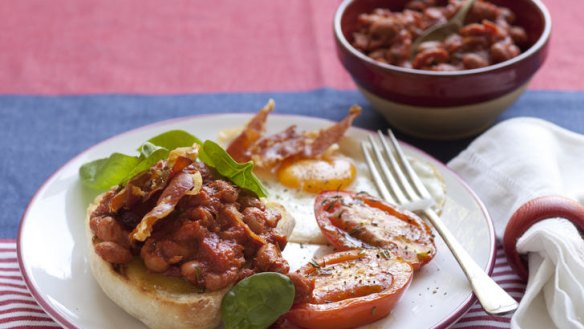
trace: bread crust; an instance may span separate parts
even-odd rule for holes
[[[114,302],[128,313],[153,329],[195,329],[209,329],[218,327],[221,323],[220,308],[223,297],[231,287],[213,292],[174,292],[155,285],[146,286],[139,279],[132,275],[124,275],[123,265],[114,265],[102,259],[95,251],[94,244],[96,240],[90,228],[89,217],[102,199],[103,194],[98,196],[88,208],[85,226],[89,250],[88,258],[93,276],[106,295]],[[285,210],[282,206],[274,202],[268,202],[267,207],[275,208],[282,212],[281,226],[286,234],[294,224],[294,219]]]

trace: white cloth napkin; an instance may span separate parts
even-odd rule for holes
[[[507,221],[519,206],[538,196],[561,195],[584,204],[584,136],[569,131],[543,120],[532,118],[517,118],[505,121],[493,127],[471,143],[469,147],[448,163],[449,167],[459,174],[481,198],[492,217],[498,238],[502,238]],[[525,294],[518,309],[513,316],[511,324],[513,328],[584,328],[584,242],[574,225],[563,219],[556,218],[543,221],[533,226],[518,240],[517,247],[520,253],[528,253],[529,278]]]

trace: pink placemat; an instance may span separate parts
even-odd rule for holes
[[[324,87],[355,89],[354,84],[336,59],[332,31],[332,18],[340,0],[302,0],[292,1],[250,0],[246,1],[226,0],[203,1],[171,0],[162,2],[154,0],[52,0],[20,0],[4,2],[0,7],[0,94],[78,94],[101,93],[138,93],[155,94],[306,90]],[[550,56],[530,85],[531,89],[584,90],[584,36],[581,32],[584,20],[584,1],[566,0],[543,0],[551,12],[553,27]]]

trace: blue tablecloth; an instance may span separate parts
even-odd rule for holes
[[[0,238],[16,238],[18,225],[27,204],[34,193],[49,176],[72,157],[94,144],[124,131],[166,119],[208,113],[256,112],[270,98],[276,99],[276,113],[296,114],[321,117],[337,120],[344,116],[349,106],[356,103],[364,106],[364,112],[355,122],[356,126],[371,129],[381,129],[389,126],[384,119],[372,109],[358,92],[327,89],[318,89],[305,92],[204,94],[160,96],[117,95],[67,96],[0,96],[0,148],[2,155],[0,159],[0,191],[3,196],[0,201]],[[518,116],[531,116],[540,117],[577,132],[584,133],[584,92],[527,91],[498,121]],[[472,139],[439,142],[412,138],[398,134],[399,138],[420,148],[444,162],[459,153]]]

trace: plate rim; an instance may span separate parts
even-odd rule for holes
[[[23,258],[21,245],[23,230],[30,209],[35,203],[40,195],[65,168],[82,156],[103,144],[115,139],[122,138],[126,135],[133,134],[138,132],[183,121],[204,118],[218,118],[230,116],[240,116],[249,119],[253,116],[254,112],[241,113],[233,112],[231,113],[211,113],[182,116],[155,122],[130,129],[104,139],[83,150],[71,158],[54,171],[35,192],[28,203],[20,219],[17,233],[16,250],[19,269],[26,286],[34,299],[48,316],[62,326],[71,329],[79,328],[54,308],[50,304],[41,294],[31,280],[31,276],[26,270],[25,262]],[[408,143],[399,140],[400,144],[406,148],[418,152],[431,159],[443,170],[449,172],[466,191],[477,204],[487,225],[490,241],[490,251],[485,271],[490,276],[494,270],[497,250],[496,245],[496,238],[493,221],[486,207],[477,194],[462,178],[459,174],[447,167],[447,165],[425,151]],[[470,295],[448,316],[434,324],[433,328],[446,328],[453,324],[459,319],[470,309],[477,299],[472,290]],[[304,115],[277,113],[271,113],[269,117],[277,117],[301,120],[308,119],[325,123],[334,123],[335,121],[326,118]],[[369,134],[374,133],[373,130],[351,125],[350,129]]]

